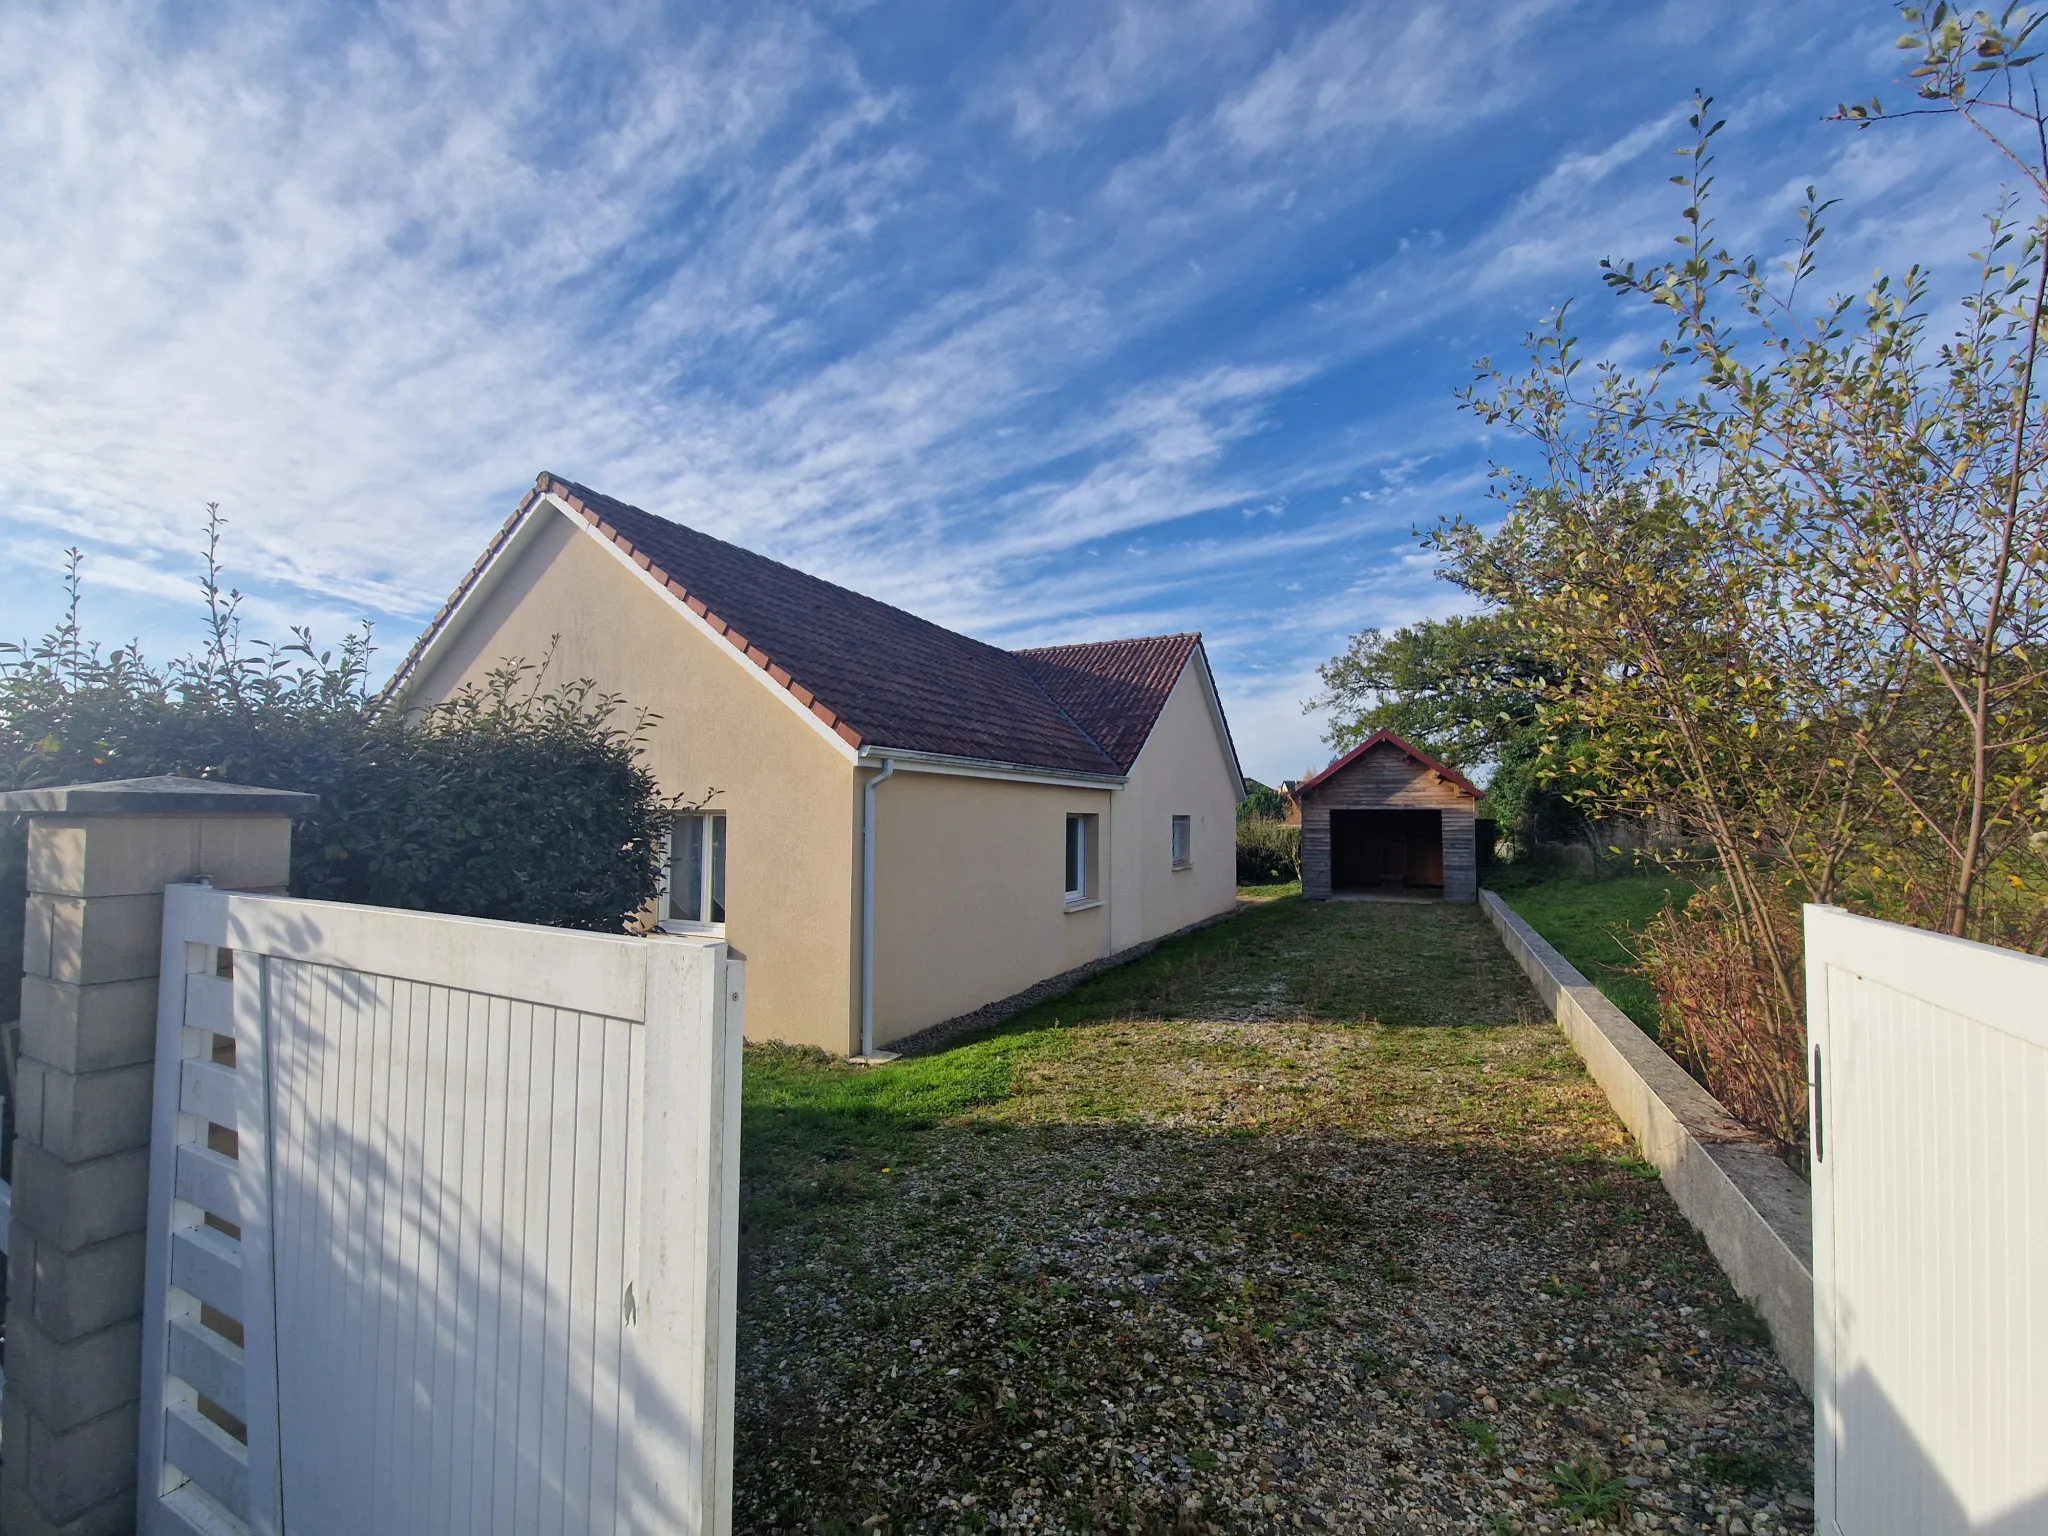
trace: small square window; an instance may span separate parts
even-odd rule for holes
[[[1192,866],[1192,836],[1191,817],[1187,815],[1174,815],[1171,819],[1171,848],[1172,866],[1176,869],[1186,869]]]
[[[726,818],[721,812],[679,816],[673,821],[661,905],[662,922],[686,928],[721,928],[726,921]]]

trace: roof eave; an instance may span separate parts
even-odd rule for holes
[[[554,485],[544,497],[615,559],[649,585],[686,623],[711,640],[723,643],[720,648],[754,675],[758,681],[846,759],[853,760],[864,741],[861,733],[789,672],[659,566],[595,511]]]
[[[1128,775],[1114,771],[1092,772],[908,749],[872,743],[860,747],[857,757],[864,765],[876,765],[893,759],[901,768],[967,776],[1065,784],[1087,788],[1119,788],[1128,783]]]
[[[488,590],[514,548],[523,548],[525,534],[540,521],[533,515],[545,497],[541,485],[526,494],[416,640],[377,696],[377,705],[407,704],[413,684],[428,668],[435,655],[463,625],[466,610]]]
[[[1222,739],[1236,788],[1236,800],[1242,802],[1246,796],[1243,772],[1213,672],[1206,655],[1206,647],[1198,633],[1188,660],[1184,665],[1183,673],[1196,659],[1200,660],[1205,693],[1211,708],[1214,724]]]

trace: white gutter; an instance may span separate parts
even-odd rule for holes
[[[1120,788],[1127,785],[1129,776],[1113,772],[1095,773],[1062,770],[890,747],[860,749],[861,760],[870,760],[870,753],[886,752],[888,761],[899,762],[904,769],[981,778],[1060,784],[1085,788]]]
[[[861,987],[861,1035],[859,1060],[876,1065],[873,1034],[874,1024],[875,840],[876,790],[896,772],[896,759],[884,757],[881,772],[869,779],[864,788]],[[892,1055],[881,1059],[894,1059]]]

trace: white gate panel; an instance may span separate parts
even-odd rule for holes
[[[628,1185],[644,1032],[636,1023],[281,960],[269,966],[274,1047],[274,1253],[284,1484],[295,1532],[418,1529],[421,1511],[436,1529],[469,1530],[471,1512],[500,1532],[613,1528],[616,1516]]]
[[[358,1533],[724,1531],[728,1518],[741,970],[715,942],[634,939],[174,887],[168,894],[143,1435],[144,1529]]]
[[[1818,1524],[1823,1531],[1940,1533],[2048,1531],[2048,961],[1811,906],[1807,910],[1808,1013],[1813,1093]]]

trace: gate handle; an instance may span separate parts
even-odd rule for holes
[[[1822,1056],[1820,1047],[1816,1044],[1813,1048],[1812,1087],[1813,1098],[1812,1105],[1813,1153],[1815,1164],[1824,1162],[1824,1106],[1822,1072]]]

